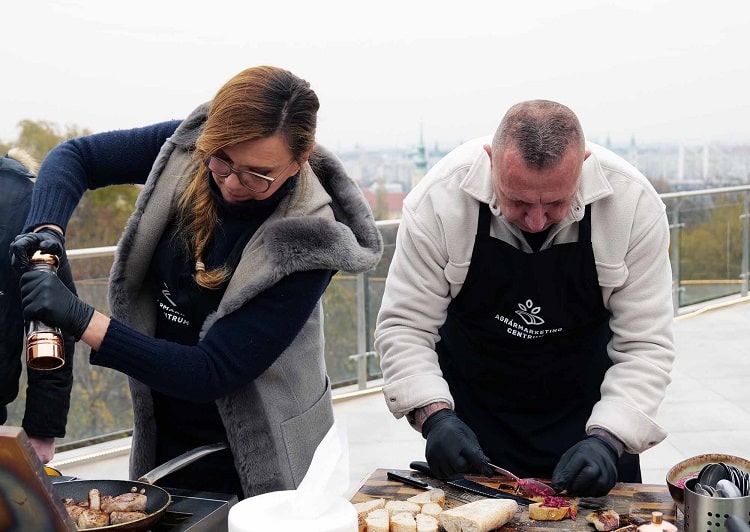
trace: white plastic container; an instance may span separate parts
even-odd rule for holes
[[[332,503],[322,515],[314,516],[297,515],[294,508],[295,490],[271,492],[242,500],[230,508],[228,519],[228,532],[253,532],[262,531],[287,532],[298,532],[305,530],[320,532],[358,532],[358,526],[357,513],[352,504],[346,499],[340,496],[326,502]]]

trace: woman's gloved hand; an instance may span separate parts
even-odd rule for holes
[[[489,460],[482,450],[475,434],[467,425],[458,418],[454,411],[446,408],[439,410],[428,417],[422,425],[422,433],[426,441],[425,455],[431,470],[438,478],[449,479],[468,472],[474,472],[485,475],[490,476],[494,473],[488,466]]]
[[[32,232],[26,233],[16,236],[10,246],[10,256],[11,264],[14,270],[20,276],[25,272],[29,270],[30,263],[30,259],[37,250],[47,253],[62,257],[64,250],[64,237],[62,233],[50,227],[45,227],[36,232]]]
[[[44,271],[32,270],[23,274],[21,278],[21,291],[24,319],[28,321],[34,319],[38,319],[48,325],[58,327],[62,330],[74,335],[76,340],[80,340],[92,317],[95,309],[81,300],[67,288],[55,273]]]
[[[617,448],[605,438],[599,435],[591,435],[574,445],[563,454],[554,470],[551,481],[551,485],[558,493],[564,490],[571,496],[586,496],[593,497],[604,496],[613,488],[617,481],[617,466],[619,459],[619,453]]]

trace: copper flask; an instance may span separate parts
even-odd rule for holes
[[[64,354],[64,342],[60,328],[49,326],[38,320],[32,320],[26,323],[26,361],[29,368],[40,370],[51,370],[59,368],[65,363]],[[59,263],[57,256],[36,251],[30,260],[31,269],[49,271],[56,274]]]

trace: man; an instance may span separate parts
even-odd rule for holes
[[[386,402],[395,417],[405,417],[426,439],[426,458],[435,475],[445,478],[471,471],[489,474],[487,459],[522,476],[551,478],[554,489],[573,495],[597,496],[606,494],[616,482],[641,482],[638,454],[665,439],[667,433],[653,421],[668,384],[674,356],[668,224],[663,203],[647,179],[628,163],[605,149],[585,141],[581,125],[572,110],[555,102],[537,100],[518,103],[508,111],[492,139],[479,139],[463,144],[434,166],[407,198],[375,333],[375,347],[381,358]]]
[[[22,364],[21,359],[24,354],[24,328],[18,276],[12,268],[8,251],[13,238],[22,231],[30,205],[35,173],[39,165],[29,154],[16,147],[0,160],[0,425],[7,422],[7,405],[17,397]],[[70,401],[75,340],[71,335],[65,335],[65,347],[66,362],[60,369],[45,371],[27,369],[28,383],[25,410],[22,425],[41,462],[46,463],[53,459],[55,437],[64,437]],[[68,261],[63,257],[57,273],[71,291],[75,291]]]

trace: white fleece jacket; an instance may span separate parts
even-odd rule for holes
[[[591,155],[584,161],[579,191],[568,215],[551,230],[543,247],[577,240],[578,225],[587,204],[592,203],[592,242],[604,306],[611,312],[610,326],[614,334],[606,349],[613,363],[601,384],[601,399],[594,407],[586,428],[603,427],[624,442],[628,452],[639,453],[662,441],[667,433],[653,420],[664,397],[674,359],[671,269],[668,252],[670,236],[664,204],[646,178],[620,157],[596,144],[586,143]],[[407,197],[375,332],[375,347],[380,357],[385,384],[384,393],[389,409],[398,419],[415,409],[440,400],[454,405],[448,385],[444,380],[434,348],[439,339],[438,330],[446,318],[447,306],[461,289],[470,264],[480,202],[488,203],[494,215],[490,234],[526,252],[532,252],[519,230],[502,215],[492,188],[489,158],[482,145],[491,143],[491,136],[466,142],[437,163]]]

